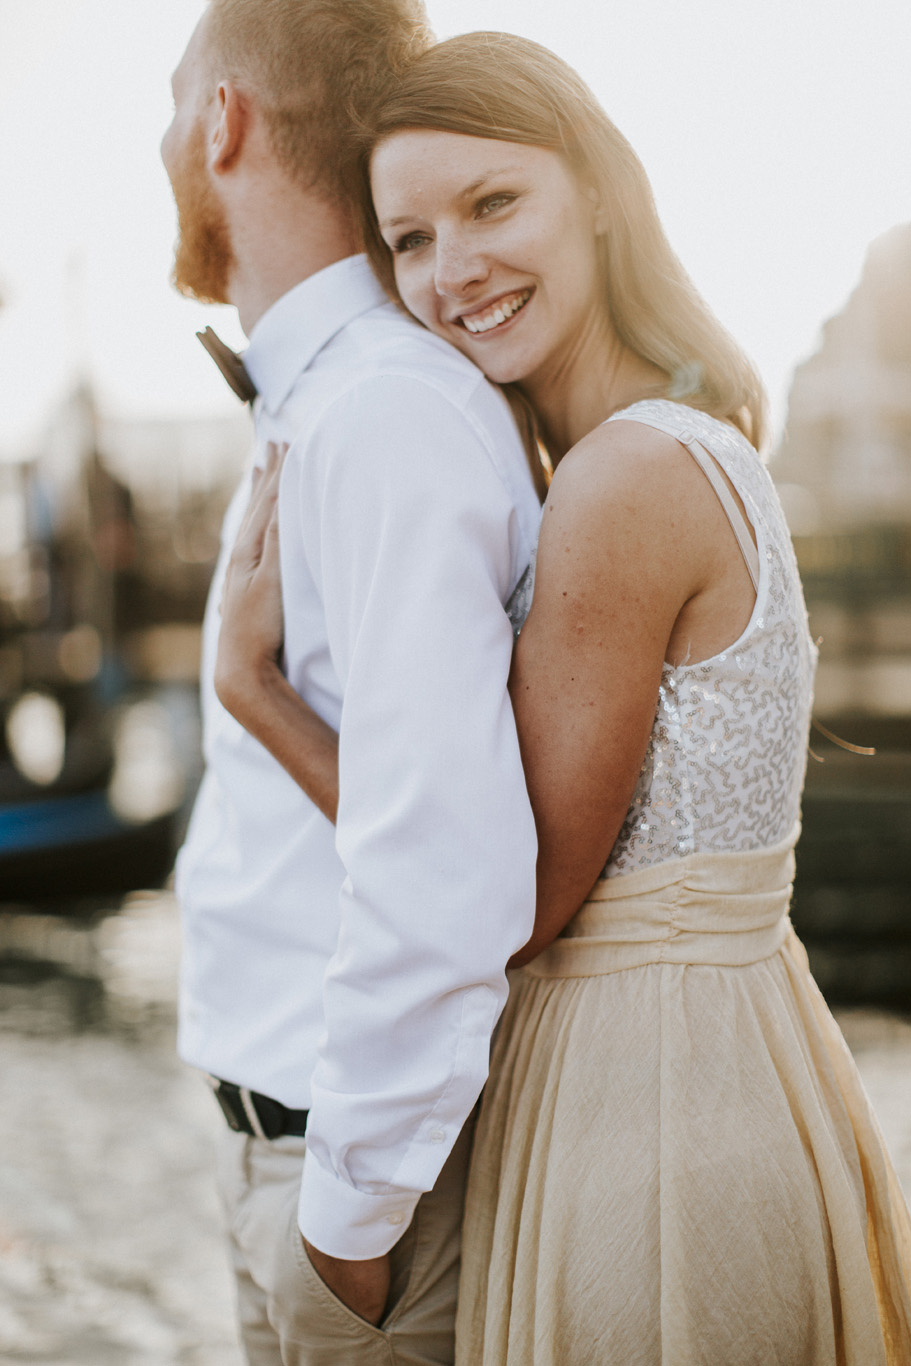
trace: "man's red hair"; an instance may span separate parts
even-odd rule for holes
[[[263,114],[279,161],[295,183],[321,191],[334,201],[350,205],[355,195],[358,157],[352,130],[383,86],[432,41],[422,0],[210,0],[208,15],[209,58],[216,80],[229,79],[253,97]]]

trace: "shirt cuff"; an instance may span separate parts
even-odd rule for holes
[[[359,1191],[326,1169],[309,1152],[305,1155],[298,1211],[298,1226],[304,1238],[323,1253],[337,1258],[359,1260],[381,1256],[397,1243],[412,1220],[421,1193],[401,1191],[380,1195]]]

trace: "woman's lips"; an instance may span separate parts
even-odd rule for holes
[[[461,315],[457,321],[472,335],[478,335],[492,331],[507,322],[526,305],[533,293],[531,287],[503,296],[495,302],[471,313]]]

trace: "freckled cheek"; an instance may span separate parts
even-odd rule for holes
[[[399,293],[406,308],[423,324],[432,329],[436,321],[436,306],[437,298],[430,273],[407,262],[395,268],[395,280]]]
[[[597,256],[590,241],[586,240],[577,233],[567,233],[561,238],[555,239],[549,258],[551,263],[550,282],[556,295],[567,305],[591,298],[593,293],[597,294],[600,289],[600,274]]]
[[[500,240],[492,254],[508,269],[525,273],[544,281],[552,274],[563,253],[563,240],[558,232],[549,231],[547,226],[537,225],[533,228],[522,225]]]

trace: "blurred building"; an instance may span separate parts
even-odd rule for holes
[[[814,729],[810,747],[824,762],[809,761],[794,910],[795,924],[809,946],[814,973],[831,1000],[878,1000],[906,1010],[911,1006],[911,569],[911,224],[892,229],[871,246],[860,281],[842,311],[823,326],[820,348],[794,374],[785,436],[771,464],[792,529],[813,631],[820,645],[814,716],[853,745],[876,748],[876,754],[858,754],[838,748]]]
[[[772,465],[778,484],[782,484],[794,533],[798,535],[865,529],[873,525],[911,523],[911,223],[894,228],[871,245],[860,282],[841,312],[824,324],[820,349],[796,370],[790,394],[786,433]]]
[[[40,452],[30,464],[54,506],[54,524],[71,523],[78,512],[81,550],[91,544],[92,554],[81,554],[79,573],[93,575],[95,607],[107,595],[110,631],[117,650],[132,676],[194,680],[198,665],[199,626],[219,545],[222,517],[252,443],[250,414],[239,407],[236,414],[226,418],[129,420],[99,413],[90,386],[83,383],[62,403],[52,419]],[[69,582],[77,577],[75,561],[64,575]]]
[[[239,408],[235,417],[208,419],[131,421],[105,418],[98,423],[98,447],[106,468],[129,490],[132,501],[135,547],[128,580],[121,577],[121,591],[118,628],[135,673],[160,677],[195,677],[198,663],[199,627],[218,549],[223,515],[253,441],[249,414]]]
[[[816,713],[881,718],[906,723],[911,741],[911,224],[894,228],[871,245],[860,281],[843,310],[823,326],[820,349],[796,370],[790,395],[786,434],[771,464],[793,532],[815,635],[822,637]]]

